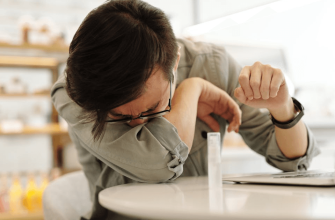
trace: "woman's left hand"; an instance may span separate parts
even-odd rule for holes
[[[290,105],[291,99],[288,90],[284,75],[280,69],[273,68],[269,65],[264,65],[259,62],[255,62],[252,66],[245,66],[242,70],[240,74],[239,79],[240,87],[236,88],[234,92],[235,97],[242,103],[255,108],[266,108],[270,111],[276,111],[281,108]]]

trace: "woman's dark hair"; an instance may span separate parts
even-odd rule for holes
[[[100,139],[103,135],[109,110],[127,103],[139,97],[144,91],[146,82],[151,75],[155,66],[159,66],[165,74],[165,79],[173,81],[173,69],[177,56],[177,42],[167,17],[161,10],[139,0],[114,0],[107,2],[90,12],[86,17],[75,34],[70,46],[66,70],[66,89],[70,98],[83,108],[84,113],[80,118],[83,123],[94,122],[92,129],[94,140]]]

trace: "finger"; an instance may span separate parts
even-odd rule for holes
[[[228,126],[228,130],[229,132],[233,130],[238,133],[239,127],[241,124],[242,113],[239,107],[236,102],[232,102],[229,107],[229,112],[232,114],[229,127]]]
[[[242,88],[244,92],[246,97],[250,100],[254,99],[253,98],[253,93],[252,89],[250,85],[250,66],[245,66],[242,70],[239,76],[239,81],[240,85]]]
[[[219,124],[212,116],[208,115],[200,118],[200,119],[206,123],[213,131],[218,132],[220,131],[220,127]]]
[[[273,73],[273,74],[270,86],[270,97],[272,97],[273,98],[277,96],[279,90],[281,85],[285,83],[285,79],[282,73],[279,69],[276,69]]]
[[[240,87],[236,88],[234,91],[234,95],[238,100],[239,101],[244,104],[246,103],[247,99],[247,97],[246,97],[244,92],[242,88]]]
[[[238,108],[236,108],[233,120],[235,124],[234,131],[237,133],[239,130],[239,128],[242,123],[242,112],[238,105],[236,103],[237,107]]]
[[[232,121],[229,125],[227,129],[228,132],[234,131],[234,132],[238,133],[240,124],[239,124],[236,122],[240,120],[236,118],[238,117],[234,117]]]
[[[233,130],[238,133],[239,127],[241,124],[241,115],[242,113],[240,109],[238,104],[230,97],[227,94],[227,101],[223,108],[220,108],[220,111],[219,116],[225,119],[229,122],[228,130],[229,132]],[[244,100],[246,100],[246,97],[245,97],[241,87],[240,87],[236,89],[235,90],[235,94],[236,92],[238,96],[240,93],[240,96],[244,97]]]
[[[220,115],[221,117],[226,119],[229,123],[229,125],[227,129],[228,133],[229,132],[233,131],[238,130],[239,125],[236,122],[235,118],[236,118],[233,112],[230,112],[230,110],[227,110],[226,112]]]
[[[261,98],[260,87],[262,75],[261,72],[261,65],[263,65],[259,62],[256,62],[252,67],[251,69],[250,84],[251,87],[253,92],[254,98],[257,99]]]
[[[270,86],[273,73],[273,68],[271,66],[267,65],[266,64],[263,68],[262,74],[262,78],[261,83],[260,90],[262,98],[262,99],[266,99],[265,100],[269,98],[270,90]]]
[[[234,116],[232,111],[231,113],[228,108],[227,111],[221,114],[220,117],[225,118],[229,123],[232,122]]]

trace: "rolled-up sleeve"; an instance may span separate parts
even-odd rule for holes
[[[169,121],[164,118],[156,118],[145,124],[140,125],[133,128],[125,124],[107,124],[104,136],[100,141],[93,141],[93,137],[91,133],[92,123],[88,123],[84,124],[79,121],[78,116],[82,113],[82,109],[68,97],[62,83],[56,83],[52,90],[52,98],[54,105],[60,116],[67,121],[72,139],[76,145],[80,145],[102,162],[116,171],[125,176],[136,181],[157,183],[172,180],[180,176],[183,171],[183,165],[188,155],[188,147],[180,138],[177,130]]]
[[[278,146],[276,140],[275,135],[272,135],[266,153],[266,161],[273,166],[278,168],[284,171],[288,171],[307,170],[310,165],[311,162],[313,157],[314,157],[320,153],[319,149],[316,146],[316,142],[309,128],[306,126],[308,138],[308,145],[306,154],[304,156],[294,159],[289,159],[283,155]]]
[[[292,159],[286,157],[281,151],[277,143],[275,132],[275,126],[273,125],[267,112],[262,112],[257,109],[254,109],[244,105],[241,105],[242,113],[242,124],[240,128],[240,133],[243,138],[245,142],[251,149],[265,157],[267,163],[279,169],[284,171],[288,171],[307,170],[311,163],[313,157],[319,154],[319,150],[316,143],[315,138],[310,130],[306,125],[308,139],[308,143],[307,150],[305,155],[301,157]]]

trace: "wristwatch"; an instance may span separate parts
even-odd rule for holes
[[[292,98],[294,105],[296,113],[295,117],[293,119],[286,122],[281,122],[277,121],[270,113],[271,117],[272,123],[276,126],[283,129],[287,129],[291,128],[297,124],[300,120],[304,114],[304,108],[302,104],[297,100],[293,97]]]

